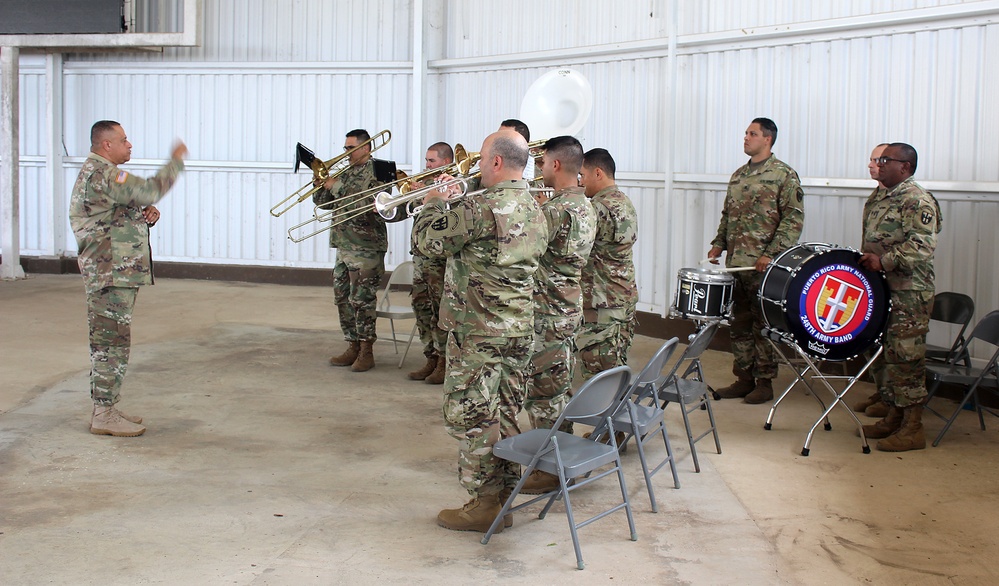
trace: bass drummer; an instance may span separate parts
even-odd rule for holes
[[[804,220],[803,193],[797,173],[771,153],[777,137],[777,126],[769,118],[755,118],[746,130],[744,140],[744,151],[751,159],[736,171],[730,179],[718,229],[707,257],[716,265],[723,251],[727,252],[726,267],[755,267],[755,271],[737,271],[733,294],[733,316],[730,329],[731,345],[734,358],[733,372],[738,379],[732,384],[718,390],[716,394],[722,398],[744,398],[746,403],[759,404],[773,399],[772,380],[778,372],[775,350],[761,334],[765,324],[757,297],[764,274],[771,260],[783,251],[795,245],[800,237]]]

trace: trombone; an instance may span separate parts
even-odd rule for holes
[[[322,188],[323,183],[329,179],[337,177],[350,166],[349,156],[356,151],[370,144],[372,153],[384,146],[391,140],[391,131],[384,130],[374,136],[339,155],[325,162],[315,157],[314,153],[300,143],[297,144],[296,152],[295,173],[303,162],[313,170],[313,180],[291,194],[273,206],[270,210],[272,216],[279,217],[297,205],[308,199]]]
[[[468,192],[469,181],[480,176],[480,172],[467,177],[457,177],[450,180],[435,184],[404,194],[396,194],[386,191],[380,193],[376,196],[374,206],[376,211],[385,218],[393,218],[397,212],[396,208],[405,205],[407,215],[412,216],[418,215],[424,207],[422,203],[414,206],[415,202],[422,201],[427,195],[435,190],[444,193],[449,192],[453,186],[461,186],[461,191],[452,195],[447,199],[448,203],[479,195],[485,192],[489,188],[483,188]],[[554,192],[554,188],[545,187],[541,188],[529,188],[528,191],[532,193],[544,193],[550,196]]]
[[[476,152],[468,153],[461,144],[456,144],[454,151],[455,161],[447,165],[438,168],[427,170],[412,176],[403,176],[396,180],[331,201],[316,206],[314,212],[315,218],[309,222],[316,221],[320,222],[331,221],[333,226],[343,223],[375,209],[374,200],[380,193],[397,189],[399,193],[405,194],[415,189],[417,183],[423,183],[427,180],[442,175],[452,175],[467,176],[472,168],[479,160],[480,154]],[[367,201],[360,207],[356,204]]]

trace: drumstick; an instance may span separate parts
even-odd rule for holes
[[[711,270],[722,272],[733,272],[742,271],[755,270],[755,267],[751,266],[749,267],[716,267],[718,268],[712,267]],[[716,259],[704,259],[700,261],[700,264],[708,263]]]

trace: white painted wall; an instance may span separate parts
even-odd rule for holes
[[[995,226],[999,221],[999,97],[999,1],[902,0],[819,2],[792,0],[629,1],[611,4],[596,0],[510,0],[500,3],[428,0],[204,0],[204,46],[153,53],[69,54],[62,66],[65,159],[61,169],[46,168],[45,58],[21,52],[22,255],[60,255],[54,234],[69,227],[47,191],[49,174],[62,173],[67,193],[86,151],[88,126],[100,117],[121,120],[134,145],[132,170],[147,175],[167,155],[172,138],[183,137],[192,151],[188,171],[162,206],[164,218],[153,233],[159,260],[303,267],[330,267],[333,255],[321,237],[297,246],[284,238],[287,228],[312,212],[304,207],[279,220],[268,216],[268,207],[309,179],[290,174],[294,143],[301,141],[326,159],[339,152],[343,134],[354,127],[393,131],[393,141],[378,154],[411,171],[426,145],[441,139],[475,150],[501,119],[518,116],[522,97],[535,78],[554,67],[571,66],[586,74],[594,88],[594,111],[579,137],[586,148],[607,147],[617,159],[620,181],[641,213],[638,271],[641,310],[663,313],[670,306],[676,271],[703,258],[716,227],[728,175],[746,159],[741,149],[742,132],[754,116],[771,116],[781,129],[774,151],[800,173],[807,193],[805,239],[857,246],[860,234],[860,211],[871,186],[865,167],[871,146],[882,141],[909,141],[921,154],[917,178],[941,200],[945,224],[937,256],[937,289],[970,293],[979,304],[978,317],[998,306]],[[410,222],[390,226],[390,268],[407,258]],[[425,23],[417,36],[412,23]],[[413,86],[424,89],[416,102]]]

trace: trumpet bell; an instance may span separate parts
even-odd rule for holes
[[[591,113],[593,98],[591,85],[585,76],[573,69],[557,69],[544,74],[532,84],[523,98],[520,111],[520,119],[526,123],[534,136],[550,138],[565,135],[572,136],[579,132],[586,123]]]

